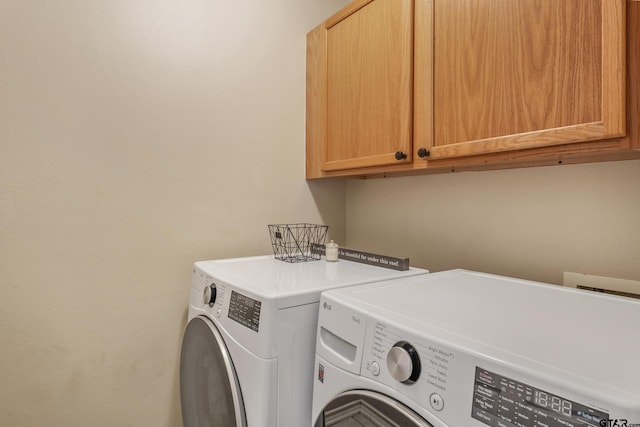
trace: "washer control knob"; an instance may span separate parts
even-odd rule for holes
[[[392,377],[398,381],[405,384],[412,384],[416,382],[421,372],[421,365],[419,356],[416,349],[412,345],[405,341],[398,341],[389,351],[387,355],[387,367]]]
[[[205,305],[209,305],[212,308],[215,303],[216,298],[217,294],[217,291],[215,283],[213,283],[210,285],[205,287],[203,294],[203,301]]]

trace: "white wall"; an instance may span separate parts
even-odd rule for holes
[[[304,182],[305,33],[344,4],[346,0],[207,1],[203,0],[50,1],[22,0],[1,2],[0,27],[0,426],[180,426],[178,363],[181,334],[185,323],[192,261],[202,259],[270,253],[267,223],[304,221],[329,224],[332,238],[345,241],[344,182]]]
[[[640,160],[607,163],[557,166],[509,170],[457,173],[401,178],[349,181],[347,188],[347,241],[349,246],[379,253],[409,257],[413,265],[437,271],[455,268],[464,268],[561,284],[563,271],[640,280]]]

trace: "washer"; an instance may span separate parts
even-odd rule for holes
[[[640,300],[462,270],[453,270],[374,284],[327,291],[322,295],[318,326],[313,404],[311,423],[316,426],[383,426],[528,427],[623,426],[640,425]]]
[[[187,323],[181,350],[180,387],[184,427],[297,427],[308,425],[311,417],[312,376],[319,300],[321,292],[328,289],[427,273],[426,269],[412,269],[400,271],[343,260],[336,262],[317,261],[292,263],[277,260],[272,256],[254,257],[195,262],[193,271]]]

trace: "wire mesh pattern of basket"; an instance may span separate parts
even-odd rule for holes
[[[282,224],[268,225],[272,245],[275,258],[284,261],[294,263],[315,260],[320,260],[327,233],[328,227],[329,226],[303,223],[296,224]]]

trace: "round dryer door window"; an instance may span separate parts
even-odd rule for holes
[[[184,334],[181,352],[180,371],[180,386],[182,413],[184,427],[246,427],[245,413],[237,377],[228,352],[221,335],[211,321],[203,317],[195,317],[188,324]]]
[[[431,427],[431,425],[411,409],[391,398],[378,393],[364,390],[354,390],[337,395],[324,409],[320,418],[316,422],[314,427],[343,427],[362,426],[385,427]]]

